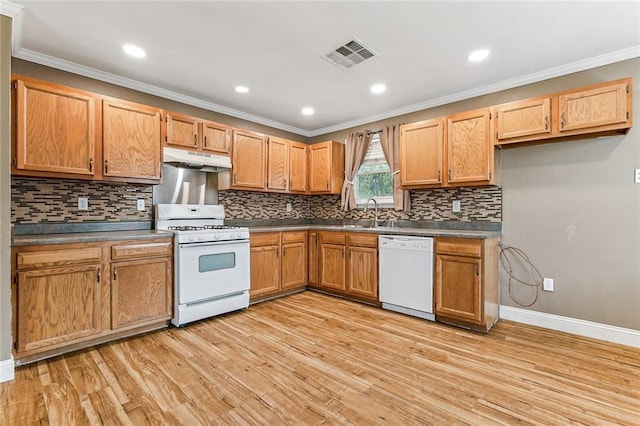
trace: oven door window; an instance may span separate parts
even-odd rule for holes
[[[226,269],[233,269],[236,265],[236,253],[232,252],[227,252],[223,253],[219,253],[215,254],[203,255],[199,256],[199,272],[202,273]]]

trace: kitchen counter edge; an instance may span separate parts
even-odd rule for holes
[[[418,228],[396,227],[354,227],[335,225],[294,225],[288,226],[284,225],[282,226],[265,226],[249,227],[250,233],[276,232],[316,230],[321,231],[354,232],[363,233],[374,233],[382,235],[397,235],[414,236],[437,237],[468,238],[484,239],[502,236],[501,232],[491,231],[450,230],[442,229]]]
[[[140,240],[162,238],[172,238],[174,234],[172,232],[156,230],[134,230],[130,231],[108,231],[88,232],[49,234],[17,235],[12,238],[12,247],[34,245],[62,244],[127,240]]]

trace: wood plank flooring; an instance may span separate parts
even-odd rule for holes
[[[0,385],[0,421],[1,425],[164,424],[195,425],[201,424],[274,425],[354,424],[429,425],[539,424],[543,425],[590,424],[640,425],[640,350],[504,321],[499,322],[486,336],[311,292],[306,292],[252,306],[245,311],[191,324],[183,329],[173,328],[123,340],[16,369],[16,380]]]

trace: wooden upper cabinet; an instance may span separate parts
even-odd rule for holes
[[[222,155],[230,155],[231,128],[222,124],[209,121],[202,121],[201,126],[201,131],[202,147],[203,151],[213,152]]]
[[[631,101],[628,95],[631,91],[631,79],[625,79],[578,90],[568,93],[560,94],[558,98],[559,108],[559,132],[561,133],[600,127],[606,128],[607,126],[625,124],[630,118]]]
[[[13,156],[13,174],[33,175],[32,171],[71,175],[68,177],[92,179],[97,165],[96,150],[98,139],[96,116],[96,97],[89,93],[53,84],[33,81],[29,79],[15,79],[14,84],[14,112],[15,128]],[[39,176],[47,176],[43,173]]]
[[[400,170],[401,186],[406,187],[418,187],[443,186],[443,172],[444,124],[444,119],[440,118],[401,126],[400,133]]]
[[[198,134],[198,120],[192,117],[168,113],[165,115],[166,129],[166,136],[165,141],[168,146],[179,147],[184,147],[193,149],[197,149],[199,147]]]
[[[510,140],[537,135],[551,134],[552,130],[551,125],[551,97],[545,97],[543,98],[536,98],[513,102],[506,104],[500,105],[495,108],[496,118],[496,139],[502,143],[509,143]]]
[[[328,141],[314,144],[309,147],[309,160],[308,164],[309,170],[309,189],[311,193],[337,194],[341,193],[344,180],[345,163],[344,162],[344,144],[333,141]]]
[[[491,184],[493,164],[493,146],[491,136],[491,111],[487,108],[456,114],[448,117],[447,122],[448,137],[447,142],[447,181],[449,185]]]
[[[303,193],[307,191],[307,159],[308,145],[297,142],[291,142],[289,152],[289,191],[294,192]]]
[[[231,186],[235,188],[246,189],[256,189],[261,190],[266,188],[267,180],[267,162],[266,137],[260,134],[239,130],[233,130],[232,158],[232,179]]]
[[[110,100],[104,99],[103,104],[103,175],[105,179],[112,178],[116,180],[143,180],[149,182],[159,182],[161,177],[161,117],[158,109],[138,104],[116,100]]]
[[[289,169],[289,146],[290,142],[284,139],[273,137],[269,137],[267,142],[268,150],[267,156],[268,160],[267,175],[267,190],[285,191],[288,189]]]

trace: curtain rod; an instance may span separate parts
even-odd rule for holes
[[[379,131],[367,131],[365,132],[367,136],[371,135],[378,134],[382,133],[382,130],[377,130]]]

